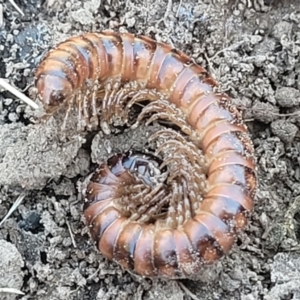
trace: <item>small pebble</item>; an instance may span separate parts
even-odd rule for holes
[[[277,120],[271,123],[271,129],[272,133],[280,138],[283,142],[288,143],[293,141],[297,133],[298,129],[298,127],[292,123],[289,122],[285,120]]]

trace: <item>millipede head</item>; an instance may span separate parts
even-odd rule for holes
[[[118,154],[112,157],[108,160],[108,164],[112,172],[116,175],[124,170],[128,170],[140,179],[145,184],[149,186],[155,184],[156,178],[161,175],[161,171],[159,168],[160,161],[155,157],[134,151],[130,151],[124,154]]]
[[[47,74],[43,75],[37,76],[36,81],[36,86],[38,90],[39,96],[42,100],[46,107],[54,107],[59,106],[68,99],[70,95],[74,92],[71,84],[67,80],[54,75]]]

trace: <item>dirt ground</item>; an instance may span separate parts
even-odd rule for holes
[[[20,15],[9,1],[0,0],[0,54],[0,75],[35,100],[33,84],[34,71],[43,54],[52,46],[68,37],[84,32],[110,29],[148,35],[182,50],[208,69],[220,83],[220,88],[229,93],[243,113],[255,145],[258,166],[259,184],[254,212],[247,230],[241,237],[231,253],[215,265],[210,266],[192,280],[152,280],[135,277],[103,258],[96,250],[88,235],[82,219],[82,199],[78,189],[85,178],[93,169],[94,163],[109,156],[111,152],[125,150],[131,147],[143,148],[145,132],[156,131],[155,126],[122,133],[117,136],[104,136],[102,132],[90,135],[85,133],[78,135],[71,124],[68,129],[68,142],[61,142],[60,135],[61,120],[57,118],[45,123],[33,124],[40,112],[34,112],[7,91],[0,91],[0,220],[5,216],[19,195],[25,195],[23,202],[12,215],[0,228],[0,299],[80,299],[103,300],[116,299],[173,300],[208,299],[274,300],[300,299],[300,133],[300,1],[256,0],[180,0],[133,1],[114,0],[60,1],[48,0],[15,0],[25,15]],[[1,292],[1,288],[13,288],[21,290],[25,295]]]

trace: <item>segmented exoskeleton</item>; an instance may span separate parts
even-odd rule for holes
[[[113,124],[129,124],[129,112],[131,107],[138,103],[143,103],[144,107],[137,117],[134,127],[147,118],[147,124],[157,120],[166,120],[176,126],[177,130],[171,126],[154,134],[150,139],[157,142],[155,157],[162,157],[163,163],[147,155],[131,153],[114,155],[107,163],[101,164],[89,183],[85,192],[86,199],[84,214],[92,236],[102,254],[109,259],[115,261],[131,272],[145,276],[164,276],[174,278],[185,277],[199,271],[204,263],[214,262],[231,249],[238,231],[245,228],[247,221],[247,213],[252,210],[256,184],[255,164],[252,144],[240,114],[232,104],[228,96],[218,92],[215,80],[200,66],[183,53],[165,44],[157,42],[147,37],[126,33],[122,34],[107,31],[98,33],[87,33],[64,41],[46,55],[36,71],[36,86],[47,111],[51,116],[57,108],[67,107],[65,122],[74,104],[78,111],[79,129],[100,127],[109,135]]]

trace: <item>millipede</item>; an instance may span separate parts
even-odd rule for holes
[[[139,152],[129,148],[127,152],[113,154],[109,159],[101,163],[91,177],[84,191],[84,216],[92,238],[103,256],[117,263],[130,272],[147,277],[184,278],[199,272],[204,265],[213,263],[229,252],[234,244],[240,231],[245,229],[250,213],[253,209],[257,181],[254,148],[241,115],[227,94],[218,91],[218,84],[207,71],[182,52],[145,36],[109,31],[86,33],[63,41],[47,53],[37,68],[35,82],[38,94],[44,106],[46,115],[52,116],[58,109],[64,112],[63,128],[69,118],[70,112],[75,110],[78,117],[78,131],[100,128],[108,135],[117,124],[133,128],[142,123],[148,125],[156,121],[164,126],[148,138],[157,146],[153,151]],[[133,108],[137,106],[135,116],[132,121]]]

